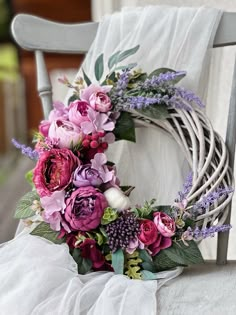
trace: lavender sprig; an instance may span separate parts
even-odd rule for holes
[[[205,107],[204,105],[198,96],[195,95],[194,92],[187,90],[182,87],[175,87],[175,96],[179,97],[183,99],[188,102],[192,103],[192,102],[199,106],[199,107],[203,108]]]
[[[222,187],[224,188],[219,188],[203,196],[200,200],[200,201],[195,204],[192,209],[192,214],[195,216],[203,214],[207,208],[208,208],[216,201],[223,197],[227,196],[234,191],[232,188],[228,187]]]
[[[27,147],[26,145],[22,144],[21,144],[17,141],[14,139],[12,139],[12,142],[13,144],[16,148],[21,150],[22,154],[27,156],[28,157],[33,160],[37,160],[38,158],[38,153],[37,151],[32,149],[31,147]]]
[[[183,190],[178,192],[179,196],[178,202],[181,202],[186,198],[192,187],[193,175],[193,174],[191,171],[186,178],[183,186]]]
[[[200,229],[201,228],[197,227],[194,229],[193,229],[190,227],[188,227],[186,231],[183,233],[182,238],[182,239],[187,240],[196,239],[194,240],[199,240],[203,238],[212,237],[216,236],[215,235],[215,233],[224,232],[225,232],[231,229],[233,227],[229,224],[224,224],[226,225],[214,226],[208,227]]]
[[[165,73],[160,73],[158,76],[154,75],[150,78],[147,78],[140,86],[140,88],[147,89],[154,89],[158,88],[164,84],[174,80],[180,76],[186,75],[186,71],[182,71],[172,72],[169,71]]]
[[[126,69],[122,71],[114,89],[114,95],[118,97],[122,96],[127,87],[129,81],[130,75],[130,70],[128,69]]]

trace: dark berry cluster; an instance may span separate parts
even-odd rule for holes
[[[139,223],[137,219],[133,214],[125,212],[121,217],[120,217],[116,220],[110,223],[106,226],[106,231],[108,238],[108,243],[110,248],[112,252],[116,252],[115,251],[120,248],[124,249],[129,247],[130,242],[135,240],[138,234],[139,230]]]

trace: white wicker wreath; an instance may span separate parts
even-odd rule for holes
[[[137,126],[143,125],[147,127],[160,128],[168,132],[180,147],[193,173],[193,178],[192,187],[187,196],[188,202],[194,203],[201,200],[201,196],[205,195],[220,187],[226,188],[229,187],[234,188],[234,179],[229,164],[228,151],[224,141],[219,134],[215,132],[209,119],[202,110],[195,107],[190,111],[178,109],[169,109],[170,118],[163,120],[153,120],[148,117],[143,117],[134,112],[133,115]],[[223,225],[228,214],[228,205],[234,195],[230,194],[223,198],[216,200],[212,205],[207,208],[205,213],[197,216],[196,220],[202,228],[213,225]]]
[[[118,51],[108,59],[109,74],[104,79],[103,53],[95,61],[95,77],[100,84],[91,82],[85,72],[73,85],[64,77],[60,81],[74,90],[67,106],[62,103],[55,103],[47,121],[41,122],[35,138],[36,146],[34,151],[23,148],[24,152],[38,161],[30,179],[35,189],[20,201],[15,217],[26,219],[37,213],[41,216],[41,221],[31,233],[48,239],[57,243],[67,242],[71,253],[77,264],[79,273],[101,270],[113,270],[119,274],[124,274],[135,279],[158,279],[157,272],[175,267],[201,263],[203,259],[195,241],[231,229],[230,225],[224,223],[228,213],[227,206],[231,199],[234,186],[234,180],[230,169],[227,149],[223,140],[213,129],[209,119],[196,105],[202,106],[201,100],[192,92],[175,85],[187,74],[183,71],[175,71],[163,68],[154,70],[151,74],[144,73],[129,66],[117,68],[117,63],[137,51],[138,46],[123,52]],[[184,188],[174,203],[169,206],[155,205],[155,198],[140,206],[132,206],[128,196],[133,187],[120,186],[114,163],[108,161],[105,153],[110,143],[120,139],[135,141],[135,125],[162,129],[169,133],[179,145],[192,171],[192,177],[184,183]]]

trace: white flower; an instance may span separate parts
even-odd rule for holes
[[[104,192],[104,194],[110,207],[114,208],[120,211],[122,211],[130,208],[131,204],[131,203],[128,197],[124,195],[124,194],[120,189],[113,187],[110,188]]]

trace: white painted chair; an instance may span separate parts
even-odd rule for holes
[[[35,53],[37,72],[38,91],[42,104],[45,119],[52,108],[52,88],[47,70],[45,64],[43,52],[64,53],[86,53],[88,50],[96,34],[98,23],[93,22],[89,23],[73,24],[67,24],[57,23],[27,14],[19,14],[13,19],[12,26],[12,33],[15,40],[19,46],[27,50],[33,51]],[[236,133],[236,63],[235,63],[228,121],[226,144],[229,150],[230,167],[233,169],[235,151]],[[218,47],[232,45],[236,45],[236,35],[234,31],[236,27],[236,13],[224,13],[218,28],[214,41],[214,47]],[[217,259],[217,264],[225,264],[227,259],[228,233],[221,233],[218,238]],[[229,213],[226,223],[230,223],[230,210]],[[70,40],[70,38],[79,38],[79,41]]]
[[[68,24],[62,24],[49,21],[34,16],[23,14],[19,14],[14,19],[12,23],[12,33],[15,40],[20,47],[35,52],[36,61],[38,86],[38,92],[42,102],[43,111],[46,119],[52,107],[52,89],[49,77],[44,60],[43,52],[64,53],[86,53],[88,50],[96,34],[98,23]],[[236,63],[235,63],[228,119],[228,123],[226,140],[226,144],[229,150],[229,164],[233,170],[234,162],[236,135]],[[218,28],[214,41],[214,47],[226,46],[231,45],[236,45],[236,13],[224,13]],[[218,235],[217,254],[216,264],[226,264],[227,261],[228,233],[222,233]],[[220,270],[224,272],[218,265],[214,267],[211,263],[204,271],[209,273],[213,280],[218,274]],[[188,283],[188,277],[198,273],[198,268],[193,267],[185,277],[186,283]],[[228,274],[229,280],[232,270],[236,271],[236,266],[229,265],[225,271]],[[230,212],[225,223],[230,223]],[[80,38],[77,42],[68,38]],[[178,279],[179,282],[184,280]],[[231,208],[231,204],[228,206]]]

